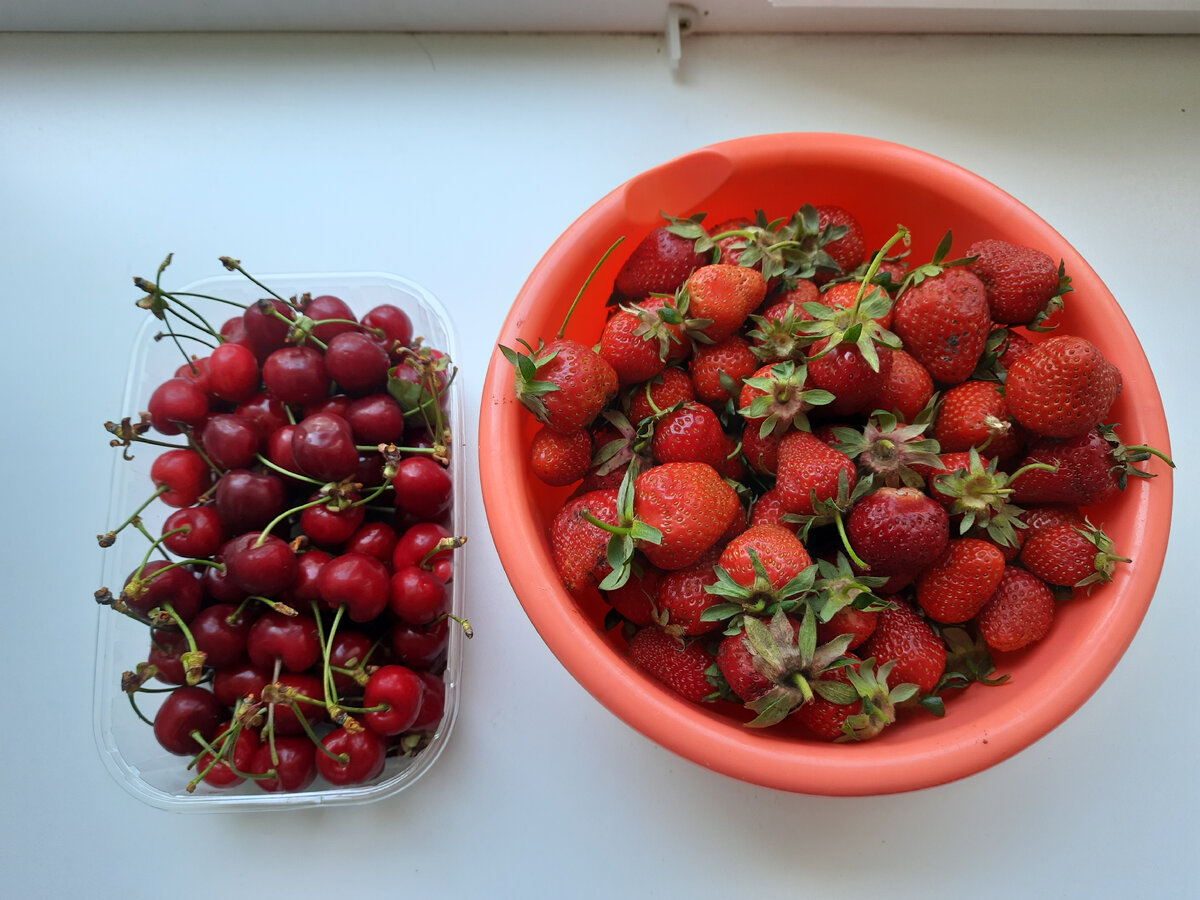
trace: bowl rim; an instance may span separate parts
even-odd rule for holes
[[[1005,716],[983,715],[969,727],[950,724],[935,735],[889,745],[886,739],[847,746],[804,742],[802,753],[783,754],[780,744],[678,697],[615,655],[561,585],[551,563],[528,550],[544,540],[533,517],[508,514],[529,506],[520,480],[511,476],[514,454],[520,459],[520,408],[512,393],[512,368],[494,348],[485,379],[479,427],[481,488],[495,544],[514,592],[541,638],[580,684],[614,714],[648,738],[692,762],[757,785],[794,792],[827,795],[873,795],[915,790],[950,782],[990,768],[1039,740],[1071,715],[1096,691],[1128,648],[1152,598],[1166,552],[1172,501],[1172,478],[1169,470],[1153,480],[1153,497],[1143,478],[1127,488],[1124,509],[1157,538],[1143,545],[1136,572],[1124,566],[1108,588],[1128,595],[1088,634],[1070,668],[1060,666],[1061,684],[1014,711],[1001,706]],[[629,210],[629,193],[674,168],[724,158],[736,168],[798,161],[856,166],[885,164],[898,177],[915,178],[934,170],[943,187],[965,198],[986,200],[997,213],[1020,218],[1033,246],[1055,245],[1076,282],[1086,280],[1096,295],[1092,300],[1129,325],[1115,299],[1084,258],[1042,218],[1001,188],[959,165],[912,147],[870,137],[818,131],[755,135],[712,144],[684,154],[624,182],[590,206],[553,243],[529,274],[502,326],[496,345],[541,337],[524,332],[530,302],[550,279],[563,254],[582,252],[597,260],[612,237],[593,223],[617,220]],[[1144,350],[1135,338],[1128,343],[1137,371],[1122,371],[1139,385],[1140,439],[1170,453],[1165,414]],[[784,760],[804,765],[779,765]]]

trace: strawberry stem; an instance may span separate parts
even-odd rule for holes
[[[604,253],[588,275],[571,304],[557,333],[556,337],[560,339],[564,336],[565,331],[577,305],[599,269],[607,259],[624,240],[624,236],[617,239]]]

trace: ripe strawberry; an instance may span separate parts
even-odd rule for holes
[[[687,314],[693,324],[689,330],[714,343],[725,339],[738,331],[751,313],[757,309],[765,297],[767,284],[763,274],[754,268],[716,263],[698,269],[686,280]]]
[[[995,592],[1005,568],[1005,557],[994,544],[975,538],[952,538],[942,556],[919,574],[916,581],[916,601],[932,620],[942,623],[963,623],[974,617]]]
[[[595,525],[584,516],[588,514],[603,522],[614,525],[619,521],[618,490],[611,489],[590,492],[567,501],[554,516],[549,529],[552,557],[559,574],[568,590],[577,593],[597,583],[607,575],[611,568],[607,558],[608,532]]]
[[[748,237],[744,232],[755,228],[755,221],[745,216],[736,216],[718,223],[707,229],[710,236],[716,238],[715,244],[718,250],[716,261],[724,264],[741,265],[741,258],[749,248]]]
[[[661,463],[674,462],[704,462],[718,469],[722,466],[729,451],[726,436],[720,421],[712,409],[701,403],[691,401],[664,415],[655,424],[651,447],[655,459]]]
[[[1054,593],[1046,583],[1029,571],[1011,565],[1006,567],[996,591],[980,611],[977,619],[980,635],[992,650],[1004,652],[1016,651],[1039,641],[1047,635],[1053,623],[1056,607]]]
[[[931,433],[943,452],[962,452],[974,447],[994,458],[1005,460],[1012,458],[1023,449],[1026,436],[1024,430],[1011,420],[1003,391],[999,384],[989,381],[969,380],[948,388],[939,402]]]
[[[934,395],[933,381],[927,369],[910,354],[902,349],[894,349],[891,354],[892,362],[889,372],[875,396],[875,407],[896,414],[902,422],[913,423]]]
[[[638,475],[635,483],[633,507],[636,519],[661,532],[661,544],[644,543],[641,551],[655,565],[665,570],[676,570],[695,563],[727,530],[735,517],[743,512],[735,491],[711,465],[695,462],[660,464]]]
[[[556,432],[543,425],[535,434],[532,440],[530,452],[531,469],[540,480],[552,486],[566,486],[581,480],[589,469],[592,459],[592,434],[584,429],[564,433]]]
[[[740,335],[735,334],[713,344],[697,344],[690,363],[690,372],[696,398],[715,407],[722,407],[732,399],[736,401],[744,379],[756,371],[760,364],[748,341]]]
[[[647,626],[638,630],[629,642],[629,654],[634,663],[657,680],[684,698],[693,702],[704,702],[713,692],[713,688],[707,678],[706,672],[715,661],[715,657],[703,644],[696,642],[683,642],[655,626]]]
[[[616,292],[627,298],[638,299],[653,293],[673,294],[694,270],[707,262],[705,255],[696,252],[693,240],[672,233],[667,226],[661,226],[650,232],[634,249],[617,274],[615,281]]]
[[[977,258],[967,266],[984,283],[993,321],[1001,324],[1038,325],[1062,306],[1061,296],[1072,288],[1061,263],[1056,265],[1051,257],[1040,250],[995,239],[975,241],[966,254]]]
[[[807,302],[817,302],[819,294],[815,284],[808,280],[800,280],[793,289],[784,292],[760,314],[751,317],[755,327],[748,333],[755,354],[764,363],[771,364],[789,360],[802,360],[806,355],[806,348],[812,341],[800,327],[805,318],[803,304]]]
[[[718,578],[715,568],[720,554],[716,547],[703,555],[699,561],[682,569],[661,573],[653,602],[657,610],[656,621],[667,633],[677,637],[704,634],[720,628],[722,623],[719,619],[702,619],[705,611],[721,602],[720,598],[707,591],[706,587],[717,583]]]
[[[757,497],[751,508],[749,526],[768,524],[779,525],[795,533],[798,528],[798,524],[784,521],[783,516],[787,513],[779,494],[776,488],[772,487]]]
[[[755,472],[772,476],[776,475],[778,464],[778,448],[784,432],[777,434],[773,430],[765,432],[759,423],[752,420],[747,422],[742,434],[742,453],[749,467]]]
[[[831,393],[834,399],[824,408],[829,414],[840,416],[869,411],[877,407],[877,396],[890,375],[892,352],[886,345],[875,348],[876,359],[873,367],[858,344],[846,341],[831,346],[828,339],[822,339],[812,346],[808,362],[808,376],[813,386]]]
[[[1090,590],[1090,586],[1111,581],[1118,562],[1130,562],[1128,558],[1117,555],[1113,542],[1104,531],[1085,522],[1085,526],[1079,527],[1064,523],[1044,528],[1027,537],[1020,556],[1020,563],[1048,584],[1064,587],[1084,587]]]
[[[1033,506],[1025,509],[1021,517],[1027,527],[1022,531],[1027,538],[1038,531],[1055,525],[1064,523],[1079,527],[1085,525],[1085,517],[1078,507],[1070,504],[1049,504],[1042,506]]]
[[[991,322],[984,285],[977,276],[963,268],[951,267],[916,284],[899,296],[894,308],[893,331],[900,337],[906,350],[927,369],[934,380],[946,384],[960,383],[971,376],[984,351]]]
[[[855,504],[846,520],[846,530],[851,544],[868,567],[869,575],[891,577],[914,576],[942,555],[949,540],[949,516],[941,505],[919,490],[907,487],[896,488],[884,487],[866,495]]]
[[[691,378],[683,369],[673,366],[669,366],[656,376],[641,385],[637,385],[628,392],[629,411],[628,418],[630,422],[637,424],[680,403],[695,399],[695,393]]]
[[[658,613],[656,599],[659,583],[663,574],[661,570],[643,561],[639,565],[635,566],[627,582],[619,588],[603,591],[604,600],[625,620],[637,626],[649,625],[657,621]]]
[[[879,665],[895,661],[888,679],[891,684],[914,683],[921,695],[927,695],[935,689],[946,667],[947,653],[945,645],[932,627],[905,602],[897,600],[895,608],[881,610],[875,632],[865,646],[870,652],[863,654],[873,657]]]
[[[735,695],[745,702],[751,702],[764,695],[772,686],[772,682],[760,672],[755,663],[755,656],[747,639],[744,625],[735,632],[724,637],[718,647],[716,655],[716,663],[722,675]]]
[[[823,250],[833,259],[841,273],[850,273],[863,263],[866,256],[866,244],[862,226],[854,215],[843,208],[832,205],[817,205],[819,230],[823,233],[840,235],[824,242]],[[822,273],[813,279],[819,283],[827,282],[833,274]]]
[[[769,604],[786,598],[789,585],[811,565],[812,561],[805,546],[793,531],[781,525],[762,524],[751,526],[727,544],[719,556],[719,567],[737,585],[746,589],[744,605],[763,608]]]
[[[852,459],[844,453],[829,446],[809,432],[794,430],[785,435],[779,444],[776,488],[788,512],[803,515],[815,515],[819,501],[838,499],[840,482],[852,493],[857,482],[857,469]]]
[[[622,306],[614,311],[607,320],[601,332],[598,352],[614,369],[622,386],[645,381],[655,376],[665,368],[668,347],[664,347],[656,336],[655,322],[659,321],[656,313],[639,309],[634,306]]]
[[[1088,339],[1075,335],[1055,335],[1033,346],[1013,362],[1006,380],[1006,394],[1012,417],[1036,435],[1063,438],[1078,436],[1095,427],[1105,416],[1122,390],[1121,372]]]
[[[819,296],[818,303],[833,309],[850,309],[858,302],[862,282],[857,280],[850,280],[829,285]],[[874,320],[884,329],[890,329],[893,318],[893,313],[890,296],[884,294],[888,301],[886,312]]]
[[[568,432],[587,427],[618,392],[618,378],[611,365],[586,345],[571,339],[557,338],[535,350],[525,343],[528,353],[522,354],[503,346],[498,349],[515,368],[515,394],[520,401],[540,421],[555,431]]]
[[[854,651],[869,639],[877,627],[880,611],[859,609],[853,606],[843,606],[826,622],[818,622],[818,640],[822,643],[826,643],[841,635],[850,635],[851,639],[847,646],[847,651]]]
[[[871,416],[861,429],[834,425],[830,429],[833,438],[832,445],[854,459],[861,473],[871,477],[875,483],[893,487],[907,486],[917,488],[924,487],[925,479],[922,470],[941,466],[937,442],[925,436],[926,424],[901,425],[894,415],[880,411]],[[825,426],[821,426],[816,433],[824,439]]]
[[[1042,504],[1061,503],[1086,506],[1104,501],[1123,490],[1129,477],[1153,477],[1150,473],[1133,466],[1155,455],[1173,466],[1173,462],[1161,452],[1143,445],[1130,447],[1123,444],[1116,435],[1113,427],[1101,425],[1078,436],[1064,439],[1042,438],[1032,442],[1021,466],[1036,462],[1053,466],[1055,470],[1033,469],[1022,473],[1013,481],[1014,499],[1018,504]]]

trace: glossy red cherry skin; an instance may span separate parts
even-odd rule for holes
[[[332,785],[341,786],[365,783],[379,776],[385,768],[387,740],[368,728],[352,733],[340,727],[328,733],[322,740],[323,745],[334,755],[346,754],[345,762],[334,759],[327,753],[318,753],[316,759],[319,773]]]
[[[226,710],[211,691],[198,686],[182,686],[174,690],[166,699],[154,717],[153,732],[158,743],[169,752],[176,755],[194,755],[203,749],[191,734],[196,731],[206,740],[211,740],[221,727],[227,714]]]

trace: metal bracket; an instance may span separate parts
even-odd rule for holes
[[[668,3],[666,13],[665,33],[670,69],[675,70],[679,69],[682,53],[682,37],[691,31],[699,15],[696,9],[692,5],[673,3]]]

